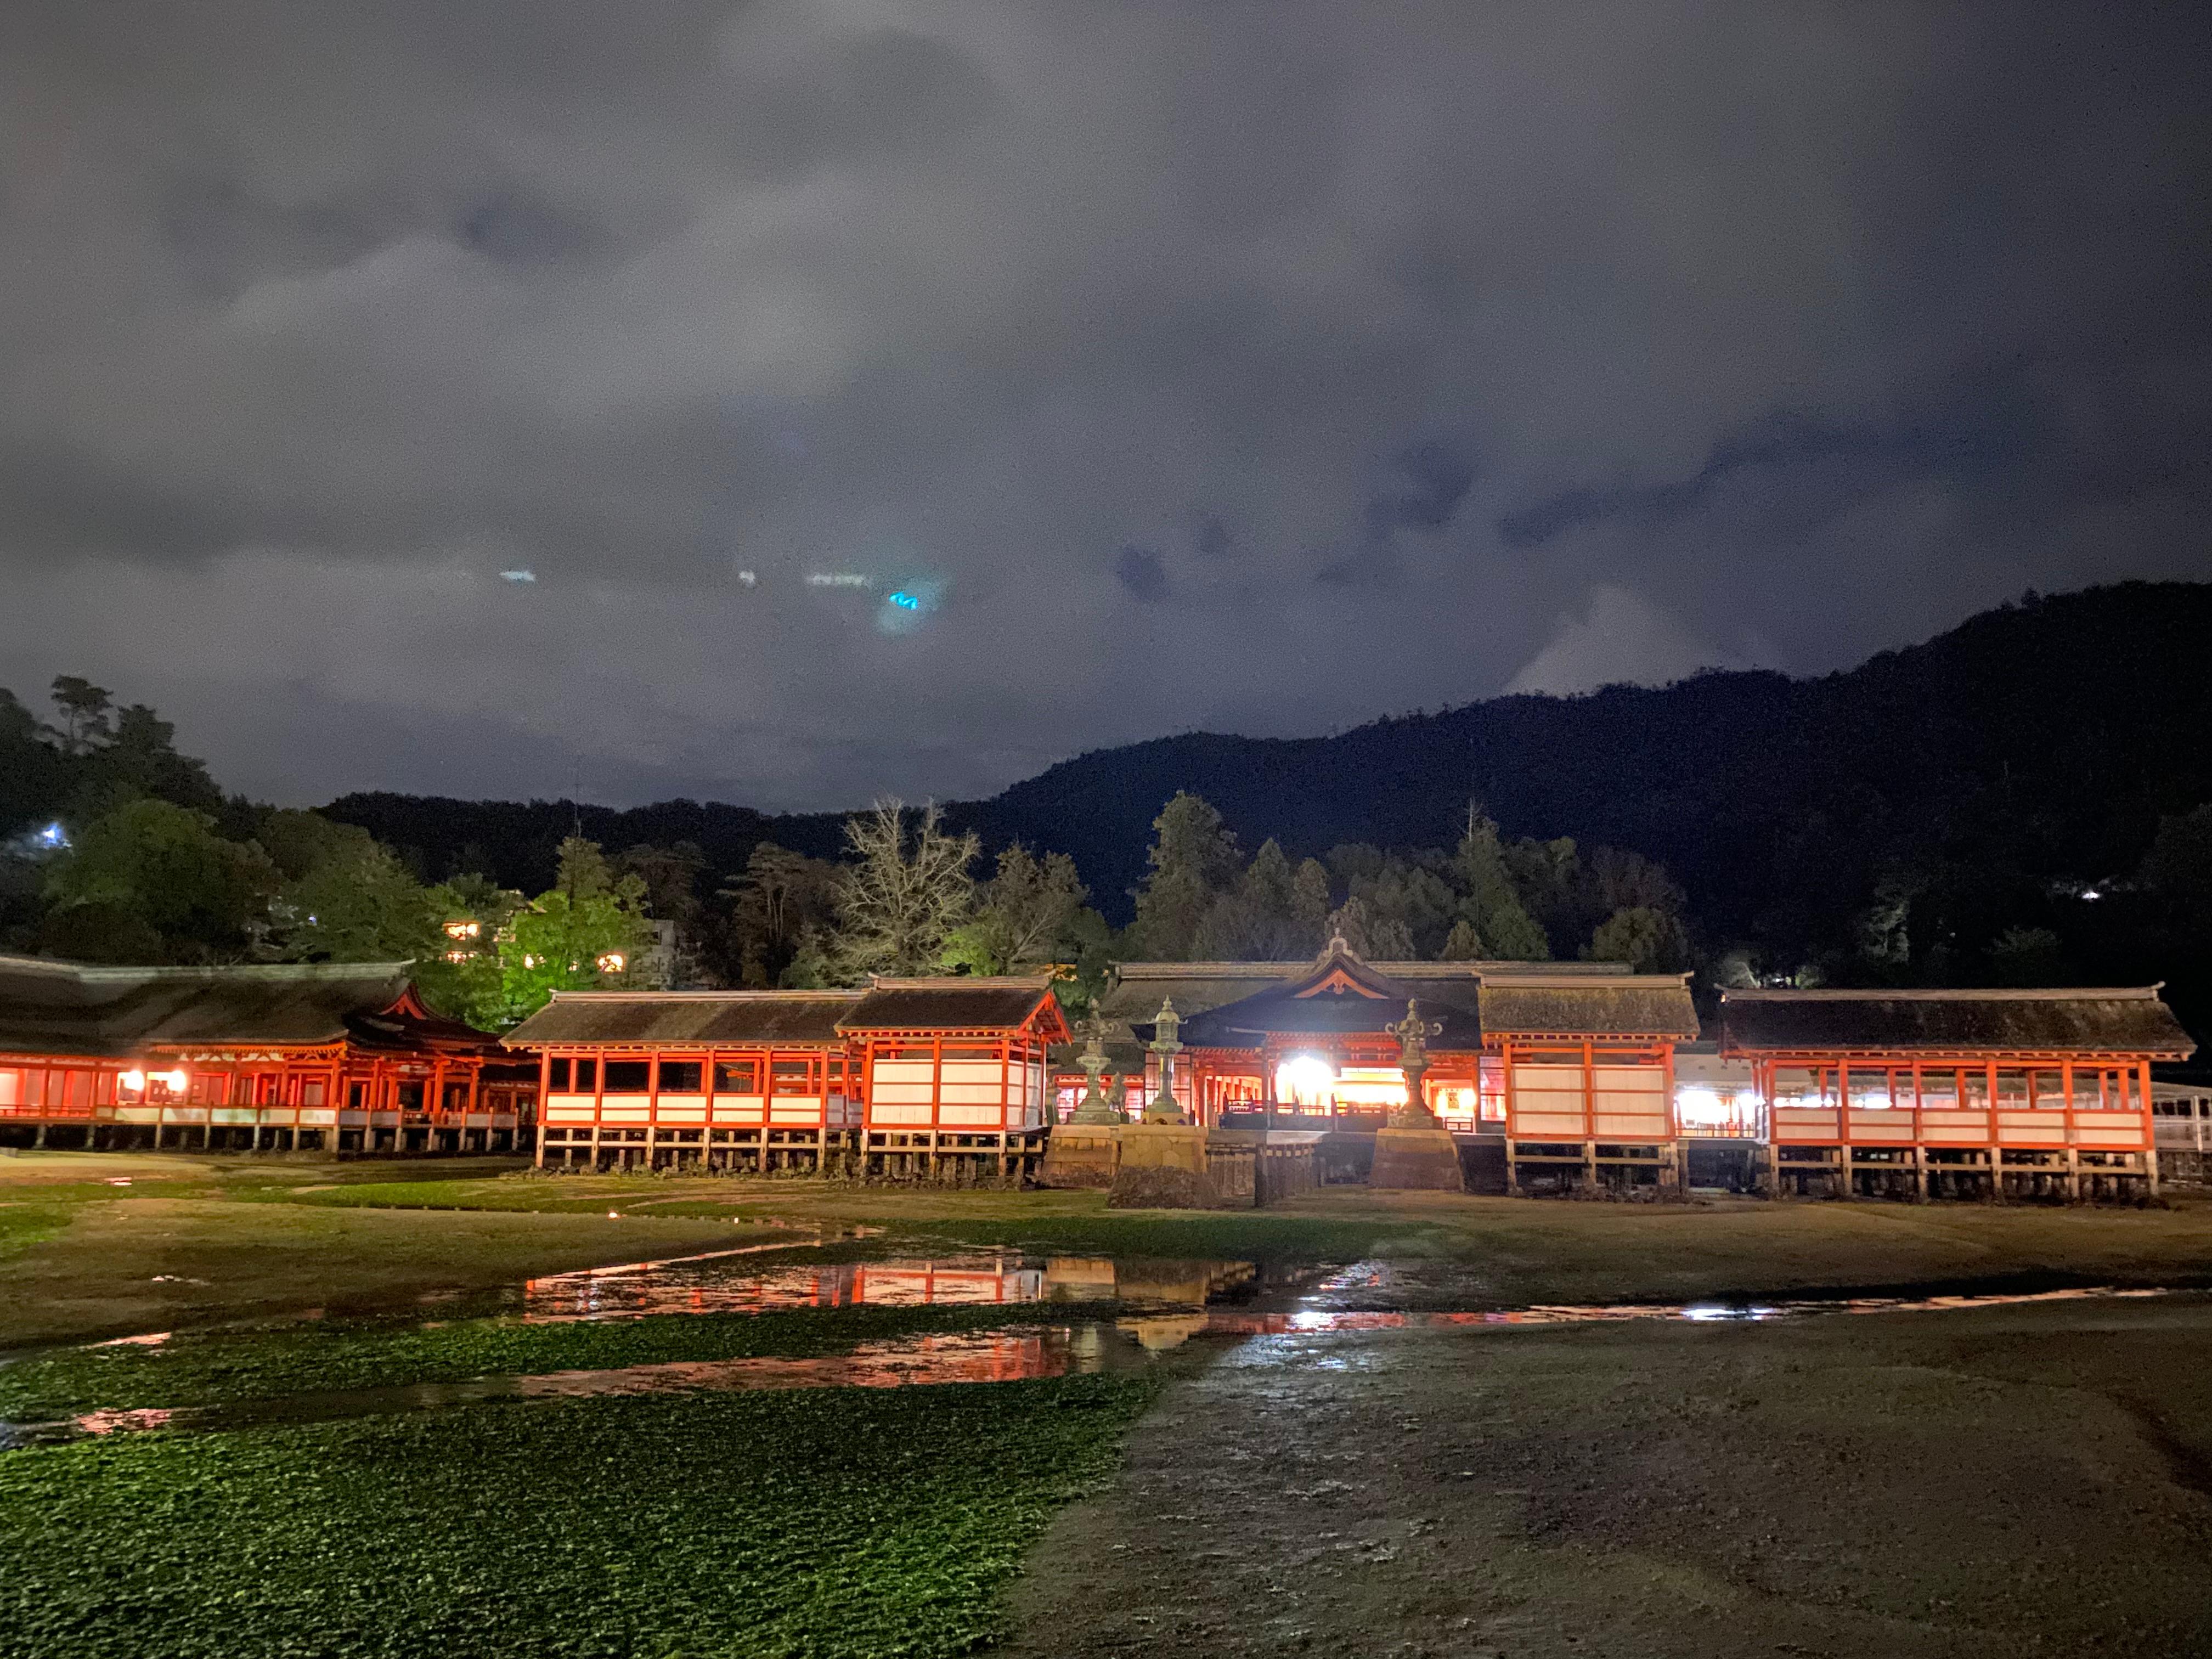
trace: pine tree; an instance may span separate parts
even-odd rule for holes
[[[1640,974],[1677,970],[1687,964],[1688,945],[1680,923],[1666,911],[1652,907],[1630,907],[1617,911],[1596,930],[1583,954],[1587,960],[1624,963]]]
[[[1509,871],[1495,823],[1471,803],[1463,835],[1450,863],[1461,895],[1458,920],[1468,921],[1495,960],[1549,960],[1552,951],[1544,933],[1523,905]]]
[[[1327,906],[1326,875],[1317,864],[1308,864],[1321,878],[1319,909],[1315,908],[1312,879],[1303,871],[1294,872],[1279,843],[1270,837],[1231,890],[1215,901],[1200,923],[1194,941],[1194,955],[1206,960],[1281,960],[1310,955],[1319,945],[1318,935]]]
[[[1132,933],[1136,954],[1158,960],[1188,960],[1206,913],[1238,878],[1240,865],[1234,836],[1224,828],[1220,814],[1200,796],[1179,791],[1154,822],[1156,838],[1147,854],[1152,871],[1136,896],[1136,914]]]

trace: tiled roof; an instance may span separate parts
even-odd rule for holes
[[[862,991],[623,992],[556,993],[550,1002],[505,1036],[505,1042],[513,1048],[607,1044],[665,1046],[787,1042],[834,1044],[841,1041],[838,1024],[864,997]]]
[[[411,964],[274,964],[206,968],[99,966],[26,957],[0,957],[0,1052],[118,1057],[154,1047],[200,1044],[317,1045],[350,1038],[374,1047],[422,1042],[470,1047],[492,1044],[492,1037],[459,1023],[394,1012],[410,988]]]
[[[1814,1053],[1984,1053],[2067,1051],[2185,1058],[2196,1045],[2152,988],[1949,990],[1731,990],[1724,992],[1721,1011],[1723,1052]]]
[[[998,977],[949,976],[927,979],[878,979],[840,1025],[847,1032],[907,1030],[1015,1030],[1025,1024],[1044,1003],[1053,1000],[1052,980],[1043,976]]]

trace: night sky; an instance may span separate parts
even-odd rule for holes
[[[2132,576],[2212,576],[2211,6],[2099,4],[1241,3],[374,0],[7,0],[0,30],[0,682],[30,697],[67,672],[158,705],[229,787],[302,805],[361,787],[635,802],[684,793],[781,809],[988,793],[1079,750],[1194,727],[1291,736],[1499,693],[1668,679],[1710,664],[1820,672],[1931,634],[2004,599]]]

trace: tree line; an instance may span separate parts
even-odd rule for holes
[[[566,986],[815,987],[864,982],[867,975],[1055,970],[1079,1005],[1120,960],[1274,960],[1308,957],[1336,933],[1371,959],[1534,960],[1576,956],[1657,972],[1697,968],[1702,983],[2051,983],[2080,977],[2083,958],[2119,964],[2115,978],[2212,937],[2212,805],[2165,817],[2140,868],[2063,900],[2078,922],[2064,937],[2025,908],[1976,957],[1960,957],[1929,933],[1923,885],[1882,883],[1857,909],[1849,949],[1784,963],[1702,928],[1668,871],[1632,849],[1505,835],[1479,804],[1464,804],[1447,844],[1407,849],[1349,842],[1295,861],[1272,836],[1248,853],[1206,799],[1179,790],[1156,817],[1130,906],[1099,906],[1071,855],[1012,842],[989,856],[975,830],[952,829],[939,808],[885,801],[845,821],[842,856],[830,859],[758,841],[736,868],[720,868],[691,840],[608,849],[579,833],[559,842],[550,884],[532,894],[473,868],[424,869],[422,854],[313,811],[261,805],[222,791],[199,761],[177,752],[170,724],[78,677],[55,680],[46,719],[0,690],[0,947],[87,961],[144,963],[412,960],[434,1004],[486,1030],[507,1027]]]

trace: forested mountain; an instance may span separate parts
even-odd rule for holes
[[[1077,929],[1086,961],[1138,951],[1268,953],[1340,905],[1404,949],[1431,954],[1609,952],[1700,968],[1700,980],[1909,984],[2168,981],[2185,1018],[2212,1032],[2212,584],[2124,585],[2003,606],[1925,643],[1819,678],[1714,672],[1659,690],[1614,687],[1583,697],[1509,696],[1298,741],[1194,734],[1079,756],[986,801],[948,804],[944,834],[1073,857],[1074,870],[1017,862],[953,953],[972,965],[1001,954],[986,935],[1042,895],[1054,915],[1088,899],[1103,915]],[[400,949],[465,893],[546,894],[572,835],[603,846],[653,918],[677,921],[706,978],[757,983],[822,969],[808,951],[834,943],[846,813],[784,816],[681,799],[634,810],[359,793],[310,815],[227,799],[149,708],[114,707],[103,689],[59,680],[51,722],[0,695],[0,945],[109,959],[215,959]],[[1122,936],[1168,802],[1182,791],[1204,869],[1171,927],[1146,924]]]
[[[1073,856],[1102,910],[1121,922],[1143,867],[1152,820],[1178,788],[1206,796],[1248,848],[1273,835],[1294,859],[1349,841],[1401,848],[1449,843],[1469,799],[1480,799],[1507,834],[1612,843],[1662,862],[1684,886],[1708,947],[1749,942],[1778,963],[1858,949],[1868,928],[1889,931],[1881,950],[1902,961],[1971,956],[2009,927],[2053,925],[2073,903],[2067,890],[2124,890],[2166,816],[2212,800],[2212,678],[2203,668],[2212,631],[2212,584],[2133,583],[2013,604],[1846,672],[1802,681],[1768,672],[1711,672],[1659,690],[1614,687],[1583,697],[1510,696],[1374,723],[1331,738],[1276,741],[1200,733],[1084,754],[983,802],[952,804],[948,823]],[[512,885],[542,884],[574,810],[562,803],[502,804],[357,794],[326,810],[422,857],[431,874],[477,867]],[[581,808],[585,832],[610,846],[693,840],[719,868],[735,868],[762,838],[822,857],[837,853],[842,815],[765,817],[744,808],[677,801],[623,812]],[[2072,917],[2085,949],[2103,931]]]

